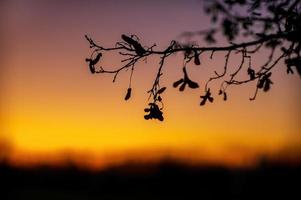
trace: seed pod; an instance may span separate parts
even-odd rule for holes
[[[194,61],[195,65],[200,65],[200,61],[199,56],[200,55],[196,54],[194,56]]]
[[[263,91],[266,92],[270,90],[271,84],[273,84],[273,82],[269,79],[268,78],[265,82],[264,86]]]
[[[185,79],[181,79],[173,83],[173,87],[175,87],[175,88],[179,86],[184,80]]]
[[[179,87],[179,91],[182,91],[180,92],[184,91],[185,87],[187,83],[185,82]]]
[[[162,94],[166,89],[166,87],[162,87],[162,88],[158,90],[157,94]]]
[[[131,88],[128,88],[127,91],[125,98],[125,100],[126,100],[130,99],[131,95],[132,88],[131,90]]]
[[[207,99],[206,98],[202,98],[204,99],[200,102],[200,106],[206,105],[205,104]],[[202,96],[201,95],[201,97],[202,97]]]
[[[225,91],[223,94],[223,100],[226,101],[227,101],[227,95]]]
[[[299,65],[296,66],[296,69],[299,75],[301,76],[301,63],[300,61]]]
[[[124,41],[131,45],[137,44],[136,43],[136,41],[129,37],[123,34],[121,35],[123,36],[121,36]]]
[[[247,72],[250,77],[250,80],[254,80],[255,78],[255,71],[253,69],[249,68],[248,68]]]
[[[270,90],[270,83],[266,82],[264,85],[263,91],[266,92]]]
[[[200,96],[202,100],[200,104],[201,106],[205,105],[205,104],[207,100],[207,99],[212,103],[214,99],[215,98],[211,97],[211,93],[209,88],[204,96]]]
[[[142,56],[144,55],[146,51],[145,50],[141,45],[142,44],[136,43],[137,44],[133,45],[136,53],[137,55]]]
[[[287,66],[287,74],[294,74],[294,72],[291,67],[292,66]]]
[[[264,78],[260,79],[258,85],[256,86],[260,89],[262,89],[264,85],[265,80],[263,79]]]
[[[144,118],[147,120],[151,119],[151,117],[149,113],[148,115],[144,115]]]
[[[123,34],[122,36],[121,36],[123,40],[134,47],[135,51],[138,54],[136,55],[142,56],[146,52],[144,48],[142,47],[140,43],[133,39]]]
[[[156,118],[160,121],[163,121],[164,119],[165,118],[161,115],[160,115]]]
[[[90,71],[93,75],[95,72],[94,64],[93,66],[90,62],[89,67]]]
[[[198,88],[199,87],[198,83],[194,82],[190,80],[187,81],[189,87],[193,89]]]
[[[102,53],[98,53],[96,57],[94,57],[96,58],[92,60],[89,62],[93,65],[97,64],[100,59],[102,55]]]

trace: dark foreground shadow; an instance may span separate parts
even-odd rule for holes
[[[154,165],[126,164],[122,166],[111,168],[101,172],[82,171],[74,167],[59,168],[41,167],[34,169],[23,169],[10,167],[2,164],[0,167],[0,199],[4,200],[9,199],[29,199],[33,200],[37,199],[50,200],[71,199],[75,200],[82,199],[99,199],[103,200],[110,199],[141,199],[145,200],[152,199],[275,199],[301,199],[300,180],[301,182],[301,167],[280,165],[272,165],[266,164],[254,169],[228,169],[220,167],[193,167],[171,162],[164,162]]]

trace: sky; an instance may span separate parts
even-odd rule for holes
[[[40,164],[59,164],[70,162],[83,166],[99,168],[130,160],[149,161],[171,158],[189,163],[220,164],[230,166],[245,166],[252,165],[265,158],[293,161],[301,159],[300,110],[300,78],[296,76],[287,76],[282,62],[278,65],[273,77],[272,91],[265,93],[260,93],[255,101],[250,102],[248,98],[254,94],[254,84],[230,88],[228,92],[229,100],[225,102],[217,96],[217,83],[213,84],[215,99],[214,103],[203,107],[198,106],[205,82],[214,74],[214,70],[222,70],[225,53],[216,54],[213,60],[209,59],[209,53],[201,56],[202,63],[200,67],[190,64],[189,71],[191,79],[199,82],[202,89],[196,90],[187,90],[182,93],[172,87],[172,83],[181,78],[183,57],[179,54],[169,58],[163,70],[164,74],[162,84],[168,87],[164,95],[164,122],[143,120],[144,110],[148,103],[146,91],[151,88],[159,62],[159,57],[150,57],[146,63],[138,63],[133,76],[133,95],[130,101],[123,101],[128,84],[129,72],[121,72],[116,82],[112,83],[112,76],[104,74],[91,75],[84,60],[92,53],[83,35],[88,34],[98,43],[106,47],[114,46],[122,34],[136,34],[147,47],[157,43],[157,49],[163,49],[173,40],[178,38],[185,31],[196,31],[211,27],[209,18],[204,14],[200,0],[153,1],[123,0],[99,1],[59,0],[3,0],[1,4],[1,48],[0,125],[0,155],[14,165],[29,166]],[[112,69],[118,66],[120,55],[104,54],[102,65]],[[267,52],[263,51],[254,58],[254,66],[265,62]],[[235,54],[229,61],[230,65],[235,67],[239,61]],[[198,37],[199,46],[207,45]]]

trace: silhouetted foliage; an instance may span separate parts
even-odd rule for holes
[[[204,200],[221,199],[241,199],[245,200],[264,199],[301,199],[300,187],[301,169],[300,165],[294,166],[268,163],[252,168],[235,168],[231,169],[219,166],[207,166],[191,165],[171,160],[163,160],[162,162],[156,163],[136,163],[134,162],[124,163],[99,171],[90,171],[70,165],[65,167],[57,168],[43,166],[31,168],[18,168],[7,165],[0,165],[1,200],[30,199],[30,200],[39,199],[47,200],[50,199],[69,199],[74,200],[99,199],[103,200],[112,199],[132,200],[139,199],[147,200],[162,199],[200,199]]]
[[[101,53],[98,53],[96,57],[93,59],[91,54],[91,58],[89,60],[87,57],[86,62],[89,62],[89,68],[91,73],[94,74],[95,72],[95,65],[99,62],[100,58],[102,55]]]
[[[163,121],[164,120],[162,111],[160,110],[163,110],[159,108],[157,104],[153,103],[149,103],[149,108],[145,108],[144,111],[148,113],[148,114],[143,117],[147,120],[150,119],[157,119],[161,121]]]
[[[132,89],[130,88],[128,88],[125,98],[125,100],[129,100],[131,96],[131,93]]]
[[[175,82],[174,81],[173,87],[175,87],[175,88],[179,86],[180,84],[181,86],[179,87],[179,91],[184,91],[186,85],[189,85],[187,86],[193,89],[197,88],[200,86],[197,83],[189,79],[186,69],[186,67],[183,68],[184,77],[179,80]]]
[[[200,104],[201,106],[205,105],[205,104],[208,99],[210,103],[211,102],[212,103],[214,99],[211,95],[210,89],[209,89],[205,92],[207,93],[203,96],[200,96],[202,100]]]
[[[113,82],[115,81],[120,71],[131,69],[131,73],[129,87],[126,95],[125,100],[129,100],[132,92],[131,81],[132,75],[136,65],[139,61],[144,60],[152,55],[156,55],[160,56],[159,68],[152,86],[148,91],[150,100],[149,107],[144,110],[150,114],[144,115],[145,119],[157,119],[163,122],[163,106],[161,93],[167,88],[160,86],[160,80],[162,76],[162,70],[166,58],[179,52],[183,53],[184,64],[183,69],[184,77],[174,82],[173,87],[179,87],[179,91],[184,91],[186,84],[191,89],[199,88],[199,84],[191,80],[188,76],[186,64],[192,61],[196,65],[201,65],[201,61],[200,56],[206,52],[211,52],[211,60],[215,52],[225,52],[224,70],[221,74],[214,70],[215,76],[209,78],[204,87],[205,95],[201,97],[201,106],[205,105],[206,101],[213,102],[212,94],[209,87],[211,82],[218,79],[222,80],[218,94],[223,96],[224,101],[228,100],[227,90],[230,86],[246,84],[252,82],[257,82],[254,96],[249,99],[253,101],[256,97],[259,89],[267,92],[271,89],[272,81],[271,82],[272,71],[279,62],[282,60],[287,68],[287,74],[294,74],[296,71],[301,77],[301,44],[300,40],[301,30],[301,5],[300,0],[223,0],[214,0],[210,1],[204,1],[204,11],[210,16],[212,23],[211,29],[194,32],[186,32],[181,35],[188,37],[201,36],[210,45],[217,43],[216,35],[221,32],[229,43],[227,46],[211,46],[205,47],[196,45],[182,44],[176,41],[172,41],[166,49],[160,50],[155,50],[156,44],[149,47],[145,47],[137,36],[133,35],[129,36],[124,34],[121,37],[122,40],[116,43],[115,47],[106,48],[97,44],[89,37],[85,36],[93,50],[90,58],[85,60],[88,62],[91,73],[109,73],[114,75]],[[126,64],[114,70],[105,69],[101,66],[95,67],[103,55],[99,52],[116,51],[126,59],[120,60]],[[265,63],[261,66],[255,66],[251,64],[252,59],[262,48],[270,52]],[[235,68],[231,69],[232,73],[229,73],[228,60],[234,54],[237,56],[241,55],[241,63]],[[244,72],[247,78],[243,80],[236,79],[239,72]],[[226,73],[230,78],[225,78]],[[161,109],[157,104],[162,104]],[[249,66],[245,70],[245,64]],[[239,40],[244,42],[236,42]]]

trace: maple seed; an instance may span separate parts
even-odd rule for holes
[[[273,83],[270,79],[270,77],[272,73],[271,72],[269,73],[264,75],[259,81],[257,86],[259,89],[263,89],[264,92],[266,92],[270,90],[271,83],[272,85]]]
[[[263,91],[266,92],[270,90],[270,85],[274,83],[269,79],[267,79],[264,86]]]
[[[159,89],[157,93],[158,94],[162,94],[166,89],[166,87],[162,87],[164,88]]]
[[[186,81],[188,82],[188,86],[193,89],[197,88],[200,86],[195,82],[190,80]]]
[[[130,88],[128,88],[127,91],[125,98],[125,100],[129,100],[131,96],[131,93],[132,89]]]
[[[200,65],[200,61],[199,56],[196,52],[194,56],[194,61],[195,65]]]
[[[179,86],[179,92],[180,90],[181,92],[185,90],[186,85],[188,84],[189,88],[190,88],[194,89],[199,87],[198,83],[195,82],[189,79],[187,72],[185,67],[183,68],[184,78],[181,79],[173,83],[173,87],[177,88],[175,87],[177,87],[181,84],[180,88]]]
[[[184,80],[185,79],[181,79],[173,83],[173,87],[175,87],[175,88],[179,86]]]
[[[95,69],[94,65],[90,64],[89,63],[89,68],[91,73],[94,74],[95,73]]]
[[[226,101],[227,101],[227,95],[225,91],[223,94],[224,95],[223,100]]]
[[[248,68],[247,72],[250,77],[250,80],[254,80],[255,78],[255,71],[253,69],[249,68]]]
[[[188,82],[184,82],[179,88],[179,91],[182,91],[180,92],[184,91],[185,87],[187,83]]]
[[[102,55],[102,53],[98,53],[95,59],[91,61],[92,62],[90,63],[94,65],[98,63]]]
[[[209,88],[206,92],[207,93],[203,96],[200,96],[202,100],[200,103],[201,106],[205,105],[205,104],[208,99],[210,103],[211,101],[211,103],[215,100],[213,99],[215,98],[211,97],[211,93]]]
[[[95,63],[96,65],[99,61],[102,55],[102,53],[98,53],[96,57],[94,58],[96,59],[92,59],[86,58],[86,60],[84,61],[89,62],[89,68],[91,73],[94,74],[96,72],[95,69]]]
[[[159,107],[154,103],[150,103],[149,106],[150,106],[149,108],[145,108],[144,110],[145,112],[149,112],[148,114],[144,115],[144,117],[146,120],[153,119],[158,119],[159,121],[163,121],[164,119],[163,114]]]
[[[146,51],[141,45],[138,41],[135,40],[130,37],[126,36],[127,35],[122,34],[122,39],[130,45],[134,47],[135,51],[137,54],[137,55],[141,56],[146,53]]]
[[[121,35],[123,36],[121,36],[124,41],[131,45],[133,45],[137,42],[136,41],[129,37],[123,34]]]
[[[260,81],[259,79],[259,82],[257,86],[259,89],[262,89],[264,85],[264,81],[265,82],[262,78]]]

